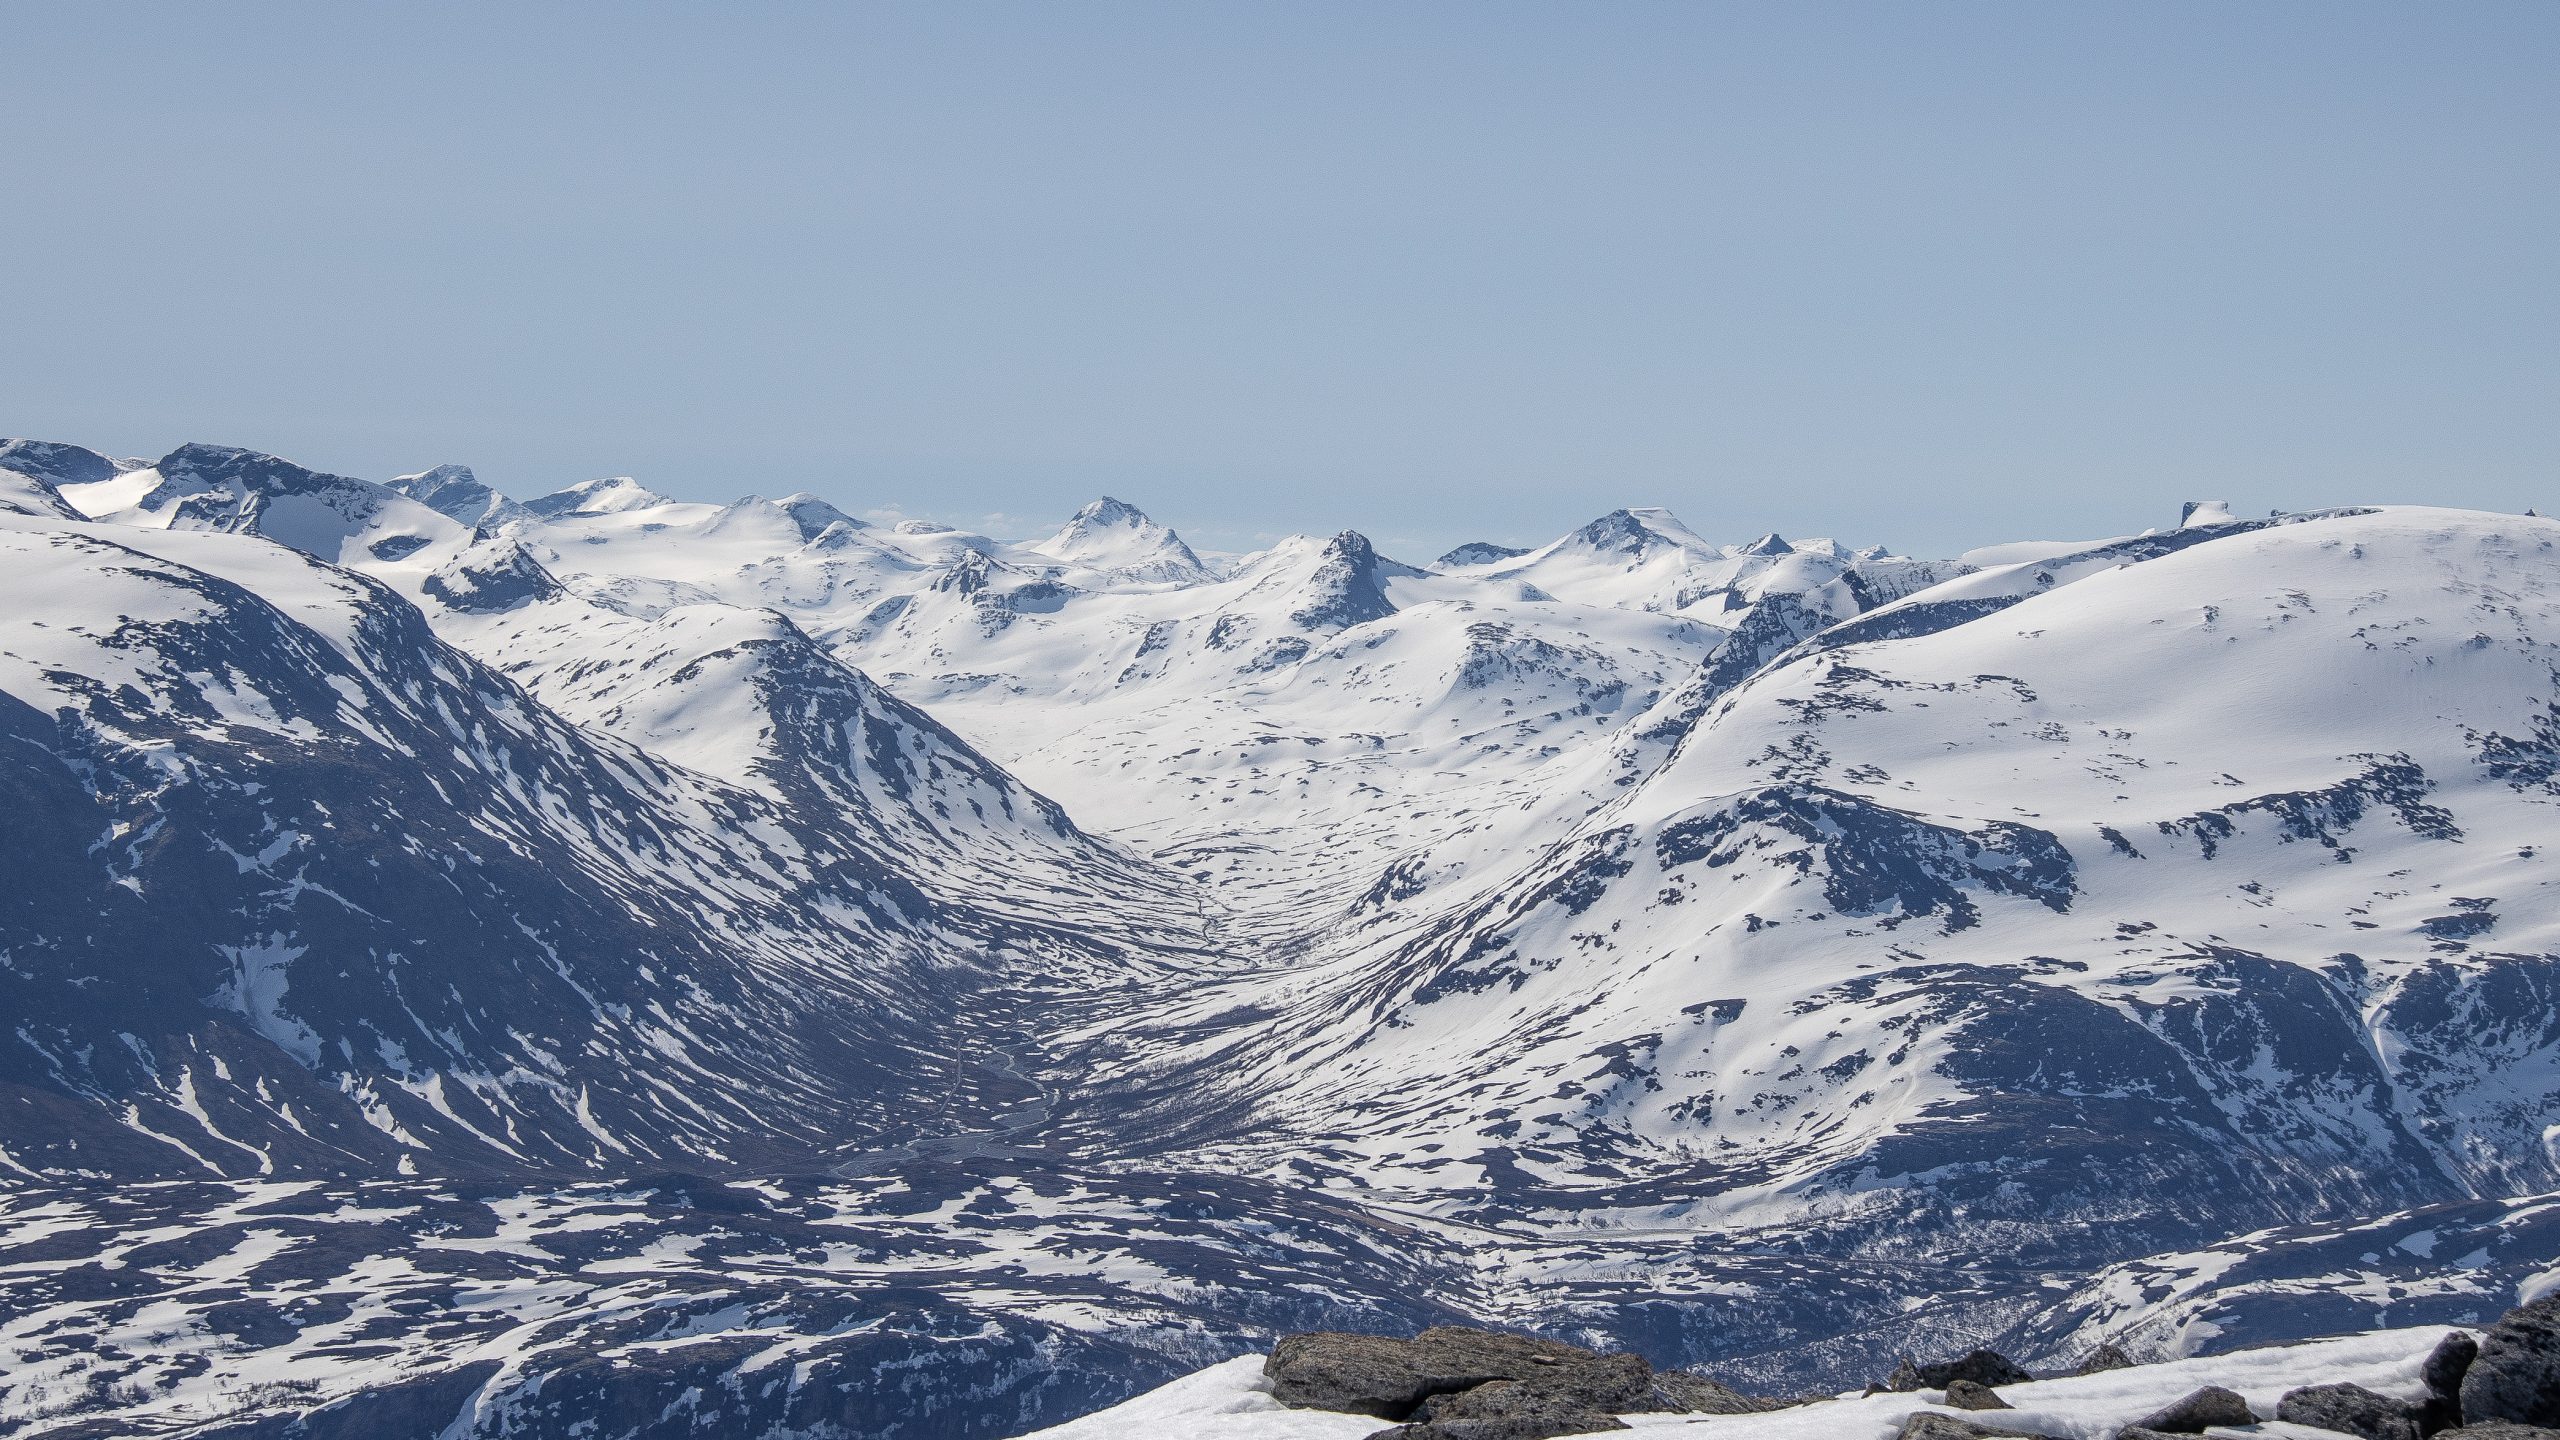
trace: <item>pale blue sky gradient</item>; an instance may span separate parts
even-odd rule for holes
[[[695,499],[812,489],[840,503],[1032,531],[1107,490],[1214,544],[1355,525],[1417,560],[1463,538],[1537,542],[1618,504],[1667,504],[1709,534],[1824,533],[1935,554],[1991,539],[2109,533],[2174,520],[2179,498],[2227,495],[2243,512],[2378,499],[2550,509],[2560,481],[2560,3],[2201,4],[1081,3],[892,5],[1,3],[0,430],[153,455],[187,438],[241,444],[376,479],[454,459],[519,495],[616,472]]]

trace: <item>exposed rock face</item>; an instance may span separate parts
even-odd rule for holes
[[[2254,1424],[2257,1418],[2240,1395],[2223,1387],[2207,1386],[2194,1392],[2140,1421],[2135,1428],[2169,1434],[2200,1434],[2212,1426]]]
[[[1885,1382],[1888,1389],[1903,1392],[1927,1389],[1944,1389],[1956,1380],[1966,1380],[1985,1387],[2030,1382],[2033,1376],[2007,1358],[1987,1349],[1977,1349],[1954,1361],[1921,1365],[1906,1359]]]
[[[1405,1423],[1376,1433],[1370,1440],[1533,1440],[1625,1429],[1617,1415],[1664,1410],[1739,1415],[1782,1407],[1782,1403],[1746,1396],[1704,1376],[1674,1373],[1657,1377],[1643,1357],[1632,1354],[1600,1354],[1564,1343],[1463,1327],[1435,1327],[1410,1340],[1340,1332],[1288,1335],[1277,1342],[1263,1369],[1283,1405],[1369,1415]]]
[[[2074,1371],[2075,1375],[2087,1375],[2131,1367],[2136,1362],[2112,1341],[2101,1344],[2086,1357]]]
[[[2479,1353],[2479,1338],[2461,1331],[2446,1337],[2429,1356],[2422,1368],[2422,1379],[2429,1393],[2421,1417],[2422,1428],[2431,1433],[2458,1425],[2462,1418],[2460,1397],[2462,1381]]]
[[[2022,1437],[2026,1440],[2052,1440],[2036,1432],[2000,1428],[1958,1418],[1938,1412],[1923,1411],[1909,1417],[1897,1434],[1896,1440],[1981,1440],[1985,1437]]]
[[[2423,1440],[2419,1408],[2348,1382],[2304,1387],[2289,1392],[2280,1399],[2275,1416],[2280,1421],[2339,1431],[2373,1440]]]
[[[2491,1421],[2438,1432],[2434,1440],[2560,1440],[2560,1430],[2501,1421]]]
[[[1456,1419],[1439,1422],[1406,1424],[1375,1432],[1365,1440],[1554,1440],[1558,1437],[1628,1429],[1624,1423],[1608,1416],[1535,1418],[1527,1417]]]
[[[1551,1393],[1619,1397],[1639,1405],[1652,1393],[1650,1370],[1638,1356],[1604,1357],[1565,1343],[1445,1325],[1427,1330],[1412,1340],[1334,1332],[1288,1335],[1277,1342],[1265,1367],[1276,1399],[1287,1406],[1373,1415],[1390,1420],[1413,1419],[1425,1400],[1469,1390],[1492,1381],[1539,1380]],[[1629,1381],[1626,1360],[1641,1374]]]
[[[1668,1408],[1693,1413],[1719,1415],[1759,1413],[1788,1407],[1792,1402],[1747,1395],[1708,1377],[1680,1371],[1665,1371],[1654,1375],[1655,1388],[1670,1402]]]
[[[1990,1387],[1969,1379],[1958,1378],[1949,1382],[1946,1388],[1946,1404],[1952,1408],[1977,1411],[2007,1409],[2013,1408]]]
[[[2482,1336],[2475,1357],[2462,1378],[2459,1391],[2461,1416],[2475,1427],[2486,1420],[2543,1426],[2560,1425],[2560,1295],[2553,1295],[2510,1311]]]

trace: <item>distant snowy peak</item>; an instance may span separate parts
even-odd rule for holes
[[[1381,557],[1364,535],[1346,529],[1325,543],[1313,569],[1293,593],[1289,621],[1302,629],[1320,631],[1344,629],[1395,613],[1398,608],[1386,593],[1386,581],[1397,578],[1417,578],[1428,573]]]
[[[705,534],[750,533],[768,527],[795,535],[803,544],[838,543],[853,533],[871,528],[865,522],[855,519],[824,500],[806,492],[795,492],[776,501],[757,496],[745,497],[719,510],[703,529]]]
[[[401,562],[432,549],[438,559],[468,543],[469,533],[447,517],[382,485],[350,477],[319,472],[272,455],[240,448],[189,443],[147,466],[125,470],[106,480],[64,487],[63,497],[89,518],[161,529],[252,534],[274,540],[319,559],[340,563]]]
[[[1520,557],[1530,553],[1525,549],[1503,546],[1485,542],[1469,542],[1460,545],[1440,556],[1434,563],[1435,568],[1448,569],[1491,564]]]
[[[673,504],[669,498],[647,489],[628,475],[591,480],[524,502],[525,510],[545,519],[616,514]]]
[[[395,477],[386,488],[415,500],[461,524],[487,530],[528,515],[524,507],[480,481],[468,466],[447,463],[423,472]]]
[[[837,534],[870,528],[866,523],[847,514],[831,504],[807,492],[796,492],[772,503],[791,519],[803,537],[813,543]]]
[[[127,471],[144,467],[147,462],[139,460],[118,460],[76,445],[19,438],[0,439],[0,468],[37,478],[56,488],[111,480]]]
[[[1177,533],[1159,524],[1135,507],[1106,496],[1082,508],[1054,536],[1023,548],[1073,566],[1092,570],[1109,580],[1130,583],[1198,583],[1212,578],[1209,570]]]
[[[464,553],[429,576],[423,584],[424,592],[454,611],[476,614],[499,612],[564,593],[559,581],[517,540],[497,540]]]
[[[1620,556],[1638,561],[1667,547],[1710,556],[1720,552],[1668,511],[1654,506],[1616,510],[1595,520],[1550,547],[1550,551],[1573,550]]]

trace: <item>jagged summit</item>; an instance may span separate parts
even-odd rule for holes
[[[1634,507],[1615,510],[1578,529],[1551,549],[1572,548],[1639,559],[1666,546],[1708,552],[1713,548],[1667,509],[1656,507]]]
[[[395,477],[386,487],[414,499],[461,524],[489,529],[528,514],[524,507],[479,480],[470,467],[458,464],[442,464],[423,472]]]
[[[1738,555],[1749,557],[1772,557],[1796,553],[1796,548],[1775,532],[1771,532],[1738,548]]]
[[[1346,529],[1325,543],[1314,568],[1292,598],[1297,602],[1288,617],[1293,624],[1308,630],[1342,629],[1395,614],[1397,607],[1386,593],[1386,581],[1396,578],[1416,578],[1428,573],[1381,557],[1366,536]]]
[[[1103,496],[1081,508],[1071,519],[1069,528],[1104,526],[1145,526],[1153,523],[1145,513],[1136,507],[1110,496]]]
[[[1136,507],[1106,495],[1084,506],[1053,536],[1024,548],[1077,567],[1095,571],[1113,581],[1193,583],[1209,578],[1209,571],[1177,533],[1161,525]]]

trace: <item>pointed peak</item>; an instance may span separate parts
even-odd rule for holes
[[[1566,537],[1565,544],[1606,553],[1636,556],[1666,545],[1701,550],[1705,544],[1669,510],[1658,507],[1632,507],[1616,510],[1593,521]]]
[[[1134,506],[1110,496],[1103,496],[1080,508],[1071,519],[1071,525],[1141,527],[1155,523],[1143,511]]]
[[[1371,541],[1359,531],[1345,529],[1332,537],[1325,544],[1323,553],[1328,557],[1342,557],[1366,563],[1376,561],[1377,554]]]
[[[1082,507],[1053,536],[1025,547],[1031,551],[1121,580],[1145,583],[1190,582],[1209,578],[1209,571],[1177,533],[1157,522],[1136,507],[1106,495]]]
[[[519,517],[525,512],[511,499],[479,481],[470,467],[458,464],[442,464],[412,475],[397,476],[388,487],[460,523],[479,527]]]
[[[1795,547],[1775,532],[1771,532],[1738,548],[1737,554],[1744,556],[1775,556],[1795,553]]]

